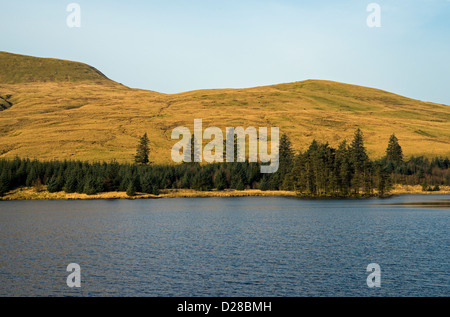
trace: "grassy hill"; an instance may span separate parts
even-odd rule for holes
[[[99,71],[93,67],[85,64],[57,59],[47,58],[40,58],[29,56],[14,54],[0,51],[0,83],[13,84],[35,82],[73,82],[88,81],[100,83],[110,80]]]
[[[312,80],[269,86],[244,89],[223,89],[201,90],[169,95],[145,90],[132,89],[111,81],[95,69],[85,64],[51,59],[43,59],[0,52],[0,101],[4,100],[0,112],[0,157],[27,157],[48,160],[54,159],[109,160],[115,159],[120,162],[131,162],[139,136],[145,132],[149,134],[152,151],[151,158],[156,163],[171,163],[170,151],[175,141],[170,139],[172,129],[178,126],[187,126],[193,131],[194,118],[203,118],[203,127],[216,126],[224,131],[227,126],[280,127],[280,132],[289,134],[295,148],[304,150],[314,138],[321,141],[328,141],[334,146],[344,139],[351,140],[355,129],[359,126],[364,133],[369,154],[373,158],[383,156],[390,134],[395,133],[403,148],[405,155],[450,156],[450,106],[419,101],[376,89],[327,81]]]

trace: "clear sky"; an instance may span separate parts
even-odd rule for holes
[[[171,93],[208,88],[241,88],[313,79],[330,80],[378,88],[421,100],[450,104],[450,0],[389,0],[383,1],[343,0],[307,1],[281,0],[277,1],[261,0],[131,0],[125,1],[81,0],[77,1],[49,0],[0,0],[0,50],[16,53],[44,57],[52,57],[84,62],[97,68],[110,78],[131,87]],[[81,6],[81,28],[68,28],[66,7],[73,1]],[[369,28],[366,21],[369,14],[365,9],[373,1],[381,6],[381,27]]]

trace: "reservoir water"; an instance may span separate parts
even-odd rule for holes
[[[407,195],[388,199],[346,200],[303,200],[279,197],[209,198],[191,198],[144,200],[46,201],[0,201],[0,296],[266,296],[282,297],[311,296],[450,296],[450,195]],[[78,263],[81,268],[81,288],[69,288],[65,282],[69,274],[66,270],[68,263]],[[381,287],[369,288],[366,281],[369,274],[366,270],[369,263],[377,263],[381,269]]]

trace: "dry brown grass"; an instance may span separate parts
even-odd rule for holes
[[[450,194],[450,186],[438,186],[440,187],[440,191],[422,191],[422,186],[420,185],[401,185],[397,184],[397,186],[396,184],[391,192],[391,194],[397,195],[404,194],[425,194],[423,195],[432,194]]]
[[[130,197],[124,192],[109,192],[99,193],[95,195],[88,195],[84,194],[59,192],[51,193],[45,190],[39,191],[32,187],[25,188],[19,188],[9,192],[4,197],[0,197],[0,200],[85,200],[108,199],[144,199],[167,198],[205,197],[235,197],[258,196],[295,196],[295,192],[285,191],[272,191],[250,190],[243,190],[241,191],[235,190],[215,191],[217,190],[207,191],[198,191],[187,189],[176,189],[162,190],[159,196],[157,195],[138,193],[134,196]]]
[[[360,127],[365,135],[366,145],[371,158],[383,156],[390,135],[395,132],[406,155],[450,156],[450,106],[418,101],[383,91],[359,86],[316,80],[245,89],[231,89],[201,90],[169,95],[144,90],[132,89],[108,80],[103,81],[55,82],[40,82],[5,84],[0,82],[0,96],[11,95],[12,107],[0,112],[0,157],[11,158],[15,156],[51,160],[75,159],[93,161],[108,161],[131,162],[139,136],[147,132],[150,138],[151,158],[155,163],[171,163],[170,151],[175,141],[170,139],[172,129],[178,126],[187,126],[193,131],[194,118],[203,118],[203,127],[216,126],[224,131],[227,126],[279,127],[281,132],[289,135],[296,149],[304,150],[314,138],[321,141],[328,141],[333,147],[345,139],[351,141],[355,128]]]
[[[130,197],[124,192],[109,192],[99,193],[95,195],[88,195],[84,194],[59,192],[51,193],[45,190],[38,191],[32,187],[26,188],[19,188],[11,191],[4,196],[0,198],[0,200],[86,200],[109,199],[146,199],[169,198],[209,197],[237,197],[260,196],[275,196],[296,197],[295,191],[264,191],[253,189],[240,191],[231,189],[222,191],[213,190],[211,191],[197,191],[189,189],[175,189],[161,190],[160,195],[138,193],[134,196]],[[413,186],[403,185],[395,185],[391,193],[392,195],[415,194],[422,194],[426,195],[437,194],[450,194],[450,186],[441,186],[441,191],[431,192],[426,192],[422,190],[420,185]]]

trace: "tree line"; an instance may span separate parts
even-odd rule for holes
[[[351,143],[344,141],[335,149],[328,144],[314,140],[305,151],[295,152],[287,135],[283,134],[280,139],[279,156],[280,162],[278,172],[271,174],[260,174],[260,163],[241,162],[204,164],[196,163],[184,163],[176,165],[162,165],[150,164],[150,148],[147,134],[141,137],[137,149],[134,163],[101,162],[93,163],[78,161],[42,161],[18,158],[12,160],[0,159],[0,196],[18,187],[34,187],[39,190],[46,189],[50,192],[83,193],[91,195],[103,192],[120,191],[132,196],[139,192],[157,195],[164,189],[194,189],[199,191],[232,189],[291,190],[304,197],[344,197],[383,196],[388,195],[394,183],[412,185],[421,184],[424,190],[437,190],[439,185],[450,185],[449,158],[428,159],[423,157],[415,157],[405,160],[397,138],[393,134],[388,143],[385,156],[378,160],[371,160],[367,154],[362,131],[358,128]]]

